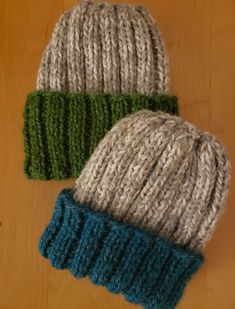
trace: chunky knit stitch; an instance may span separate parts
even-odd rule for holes
[[[80,203],[89,203],[93,209],[107,213],[118,219],[160,234],[164,237],[184,247],[186,246],[195,249],[201,249],[210,238],[223,208],[227,194],[230,171],[229,161],[223,146],[214,136],[197,128],[179,117],[160,112],[140,111],[121,120],[108,133],[98,146],[76,182],[76,190],[73,197]]]
[[[96,3],[89,1],[82,1],[79,5],[69,10],[59,19],[42,59],[37,80],[37,89],[47,91],[66,91],[86,93],[137,94],[154,95],[169,92],[168,61],[162,36],[156,24],[144,7],[121,4],[110,4],[106,2]]]
[[[121,4],[116,5],[102,2],[83,1],[63,14],[57,23],[51,39],[42,57],[37,79],[36,92],[29,95],[25,109],[25,123],[24,127],[25,143],[25,172],[28,178],[37,179],[63,179],[71,177],[78,177],[81,169],[99,141],[115,122],[128,113],[144,108],[155,110],[159,109],[171,113],[177,113],[176,98],[165,97],[169,90],[168,60],[163,39],[157,25],[144,7]]]
[[[74,276],[78,278],[89,277],[93,283],[104,286],[113,293],[122,293],[128,301],[141,305],[147,309],[173,309],[178,302],[189,279],[201,266],[203,259],[201,255],[190,250],[185,250],[162,238],[129,225],[119,222],[104,214],[93,211],[86,205],[78,204],[73,200],[72,193],[68,190],[63,190],[58,198],[53,218],[41,238],[40,245],[40,251],[43,256],[50,259],[53,266],[59,269],[69,269]]]
[[[40,179],[61,179],[79,176],[80,172],[86,161],[90,156],[100,140],[104,137],[105,133],[121,118],[130,113],[146,108],[154,111],[161,110],[174,114],[178,113],[177,101],[176,97],[164,95],[155,96],[133,95],[94,95],[74,93],[50,92],[37,91],[29,95],[24,114],[25,122],[24,130],[26,159],[25,160],[25,173],[29,178]]]
[[[179,117],[160,112],[142,110],[127,116],[119,121],[106,135],[99,144],[77,179],[73,192],[66,190],[61,193],[52,219],[41,239],[40,246],[41,254],[50,260],[54,267],[68,269],[78,278],[88,276],[94,283],[106,286],[111,292],[124,294],[126,299],[150,309],[174,309],[182,294],[187,282],[202,263],[202,257],[198,252],[202,249],[211,237],[217,221],[222,212],[227,193],[230,174],[229,160],[223,146],[214,136],[197,128]]]

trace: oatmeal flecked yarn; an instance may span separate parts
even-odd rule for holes
[[[143,110],[128,116],[119,121],[103,138],[82,171],[73,190],[63,190],[57,200],[55,211],[51,221],[41,238],[40,245],[40,253],[50,260],[53,266],[59,269],[69,269],[73,275],[79,278],[87,276],[95,283],[105,286],[113,293],[122,293],[126,299],[149,309],[173,309],[181,297],[187,283],[204,261],[200,252],[211,237],[217,222],[223,210],[227,194],[230,175],[230,164],[223,146],[214,136],[197,128],[179,117],[160,112],[154,112]]]
[[[56,26],[50,42],[44,53],[39,71],[37,82],[37,89],[45,91],[66,91],[88,93],[131,94],[135,93],[147,95],[153,95],[161,93],[167,93],[169,88],[168,61],[163,40],[159,30],[147,11],[143,7],[120,4],[114,5],[106,2],[96,3],[89,1],[83,1],[77,6],[66,12],[60,19]]]
[[[91,1],[84,1],[63,14],[60,18],[56,26],[51,39],[43,55],[37,78],[37,90],[28,96],[24,114],[25,122],[24,128],[25,144],[25,173],[29,178],[38,179],[60,179],[79,176],[81,169],[99,141],[118,119],[134,111],[142,109],[160,110],[173,114],[178,114],[176,98],[168,94],[169,86],[168,61],[162,36],[156,24],[144,7],[123,4],[95,3]]]

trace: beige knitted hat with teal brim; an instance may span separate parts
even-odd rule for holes
[[[96,284],[104,286],[111,292],[123,294],[127,300],[143,306],[146,309],[174,309],[182,295],[187,283],[203,263],[202,250],[211,238],[217,223],[223,211],[227,195],[230,176],[230,166],[228,156],[221,142],[215,137],[178,117],[160,112],[154,112],[143,110],[123,118],[110,130],[99,144],[79,176],[73,189],[65,189],[59,194],[53,216],[40,241],[40,252],[44,257],[49,259],[52,265],[59,269],[67,269],[77,278],[88,277]]]

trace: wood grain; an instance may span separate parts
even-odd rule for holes
[[[23,121],[22,117],[26,94],[34,89],[37,71],[42,53],[49,39],[56,20],[65,10],[75,4],[76,0],[45,0],[37,1],[31,0],[15,1],[0,0],[0,29],[1,33],[0,50],[0,139],[1,143],[0,154],[0,171],[2,180],[0,198],[0,309],[130,309],[139,307],[126,303],[122,297],[112,295],[102,288],[93,286],[88,280],[77,281],[67,271],[56,271],[39,255],[37,247],[40,234],[49,220],[56,195],[63,187],[72,185],[73,181],[56,182],[28,181],[24,176],[22,167],[24,158],[22,133]],[[136,0],[131,2],[145,5],[157,20],[166,40],[170,61],[172,93],[179,96],[182,116],[202,128],[210,131],[219,137],[228,149],[233,166],[235,166],[235,124],[233,112],[235,111],[235,15],[235,0],[218,1],[202,0],[147,0]],[[220,223],[213,239],[205,250],[206,264],[190,283],[178,309],[235,309],[234,277],[235,273],[235,244],[234,240],[235,228],[235,209],[233,203],[235,196],[235,187],[233,181],[225,215]]]

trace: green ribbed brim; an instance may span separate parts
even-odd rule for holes
[[[26,104],[24,115],[24,130],[25,162],[24,169],[28,178],[33,179],[41,179],[45,180],[54,179],[65,179],[78,177],[83,167],[99,142],[110,128],[120,119],[130,113],[144,109],[148,109],[154,111],[160,110],[174,115],[178,115],[178,106],[176,96],[160,95],[151,97],[140,95],[95,95],[72,93],[48,92],[37,91],[29,94]]]

